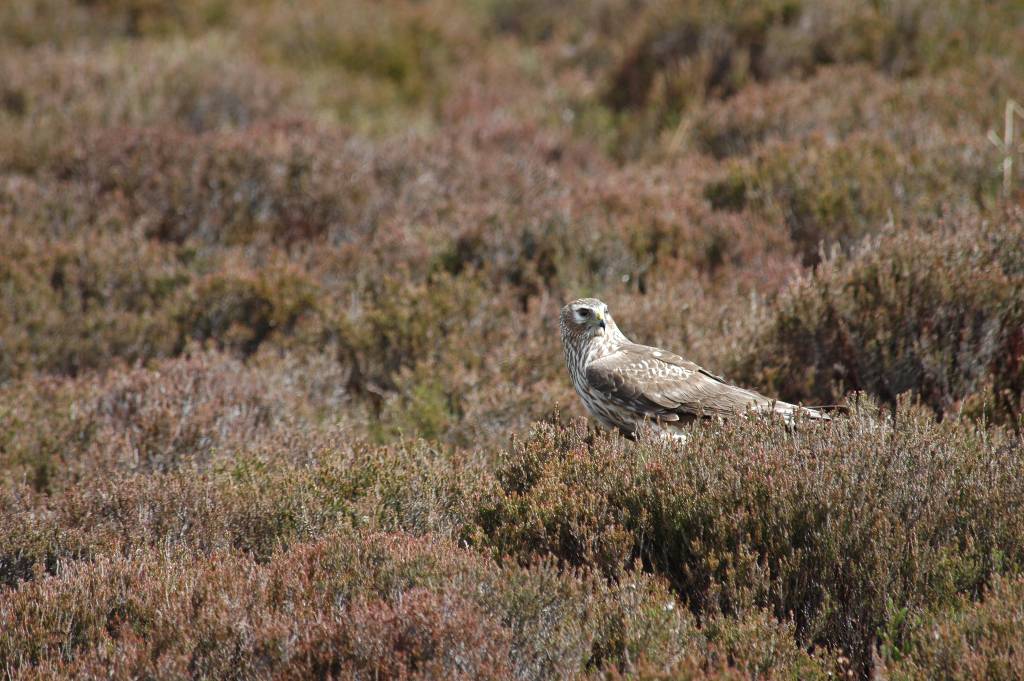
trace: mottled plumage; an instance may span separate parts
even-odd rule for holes
[[[694,363],[668,351],[631,342],[618,328],[604,303],[596,299],[586,297],[565,305],[560,314],[561,333],[567,366],[575,388],[589,412],[604,425],[632,436],[641,423],[647,422],[655,429],[670,435],[681,436],[680,426],[699,418],[727,417],[746,413],[775,414],[792,423],[795,414],[812,419],[828,419],[822,412],[771,399],[753,391],[730,384]]]

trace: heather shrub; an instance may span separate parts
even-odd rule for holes
[[[813,137],[798,144],[769,147],[749,160],[732,163],[722,178],[705,185],[704,194],[714,208],[737,211],[749,205],[787,224],[792,241],[806,264],[817,264],[823,247],[826,251],[836,244],[848,247],[865,235],[877,232],[886,221],[906,220],[910,215],[921,221],[938,218],[944,209],[975,208],[980,200],[992,201],[997,191],[996,178],[981,164],[982,156],[965,156],[959,147],[907,150],[881,139],[852,136],[835,145]]]
[[[282,74],[262,68],[251,59],[239,58],[227,46],[211,39],[189,44],[175,43],[138,46],[111,45],[90,54],[88,60],[80,54],[45,46],[24,53],[12,52],[2,65],[6,95],[23,103],[16,109],[7,109],[22,121],[31,116],[31,127],[42,128],[74,125],[82,129],[123,126],[139,126],[174,122],[195,131],[241,127],[283,114],[288,105],[295,106],[294,85]],[[123,59],[128,50],[134,55],[130,64]]]
[[[416,173],[417,181],[404,183],[398,192],[399,209],[381,222],[389,228],[404,218],[414,221],[414,228],[402,227],[402,232],[419,240],[420,249],[406,248],[407,257],[397,264],[403,267],[419,265],[422,252],[433,256],[420,266],[458,275],[482,272],[497,283],[514,286],[520,303],[546,294],[594,289],[615,290],[623,288],[643,293],[654,279],[693,279],[696,274],[712,276],[758,271],[750,263],[789,260],[790,249],[785,230],[750,213],[739,216],[711,209],[700,194],[702,183],[714,177],[703,162],[682,162],[664,167],[615,168],[605,161],[568,158],[553,162],[536,153],[495,145],[457,145],[442,150],[456,159],[440,165],[432,153],[414,166],[407,161],[404,175]],[[454,211],[446,197],[453,191],[467,200]],[[382,254],[389,266],[396,253]],[[465,167],[476,167],[477,173],[465,173]]]
[[[0,670],[14,678],[485,678],[798,679],[1014,675],[1021,550],[1021,320],[1019,176],[1002,191],[998,149],[985,137],[1023,87],[1019,8],[1011,3],[731,2],[356,0],[306,2],[217,0],[29,0],[0,3]],[[564,302],[588,294],[607,300],[625,332],[783,399],[846,403],[854,413],[823,424],[730,423],[695,426],[686,445],[622,439],[589,427],[565,370],[556,319]]]
[[[1024,635],[1023,621],[1022,581],[1018,578],[996,578],[979,603],[963,599],[951,607],[930,612],[907,623],[907,631],[886,640],[880,651],[879,677],[889,679],[918,679],[933,678],[937,675],[951,679],[1014,679],[1024,673],[1024,662],[1021,658],[1021,640]]]
[[[1020,258],[1024,248],[1021,216],[1015,211],[991,222],[968,219],[931,229],[889,230],[885,235],[865,243],[854,255],[832,258],[786,291],[737,371],[772,392],[813,403],[830,403],[849,390],[864,390],[891,402],[908,390],[938,412],[953,413],[965,408],[970,412],[1005,417],[1020,414],[1022,388],[1020,331],[1024,326],[1020,301],[1024,293]]]
[[[422,3],[404,1],[385,5],[364,0],[347,0],[339,2],[274,3],[257,11],[244,12],[239,26],[252,50],[268,63],[281,65],[305,75],[305,89],[323,111],[368,133],[401,131],[410,123],[420,128],[429,128],[453,80],[453,69],[459,61],[477,58],[481,50],[475,13],[463,3],[440,0]]]
[[[326,64],[335,65],[356,74],[365,73],[377,78],[392,81],[408,90],[407,94],[414,95],[422,86],[421,81],[437,75],[437,71],[451,57],[445,51],[453,48],[444,45],[445,30],[452,31],[455,27],[440,22],[437,10],[442,2],[428,8],[418,7],[413,3],[398,3],[398,7],[386,8],[358,0],[352,0],[340,6],[321,2],[308,3],[302,8],[279,3],[272,11],[253,15],[250,19],[262,33],[263,47],[279,59],[298,64],[320,66]],[[276,21],[279,25],[271,27],[268,21]]]
[[[5,52],[0,68],[0,138],[3,167],[31,173],[48,166],[70,146],[112,127],[140,127],[166,125],[196,132],[244,128],[291,113],[310,109],[288,74],[262,68],[251,59],[242,57],[222,40],[210,39],[187,44],[177,42],[147,46],[111,44],[84,56],[79,52],[60,50],[44,45],[25,52]]]
[[[675,6],[665,3],[654,7],[642,20],[632,48],[616,66],[606,96],[609,105],[616,109],[643,108],[656,96],[661,107],[678,107],[687,103],[687,98],[714,93],[725,95],[733,92],[763,67],[758,61],[771,28],[794,23],[799,17],[799,6],[791,3],[729,3],[719,4],[693,2]]]
[[[113,357],[133,360],[173,353],[177,335],[170,311],[189,278],[173,254],[127,235],[53,242],[22,237],[17,231],[1,230],[11,237],[10,245],[0,256],[0,278],[5,294],[0,301],[0,338],[5,351],[0,355],[0,381],[34,370],[46,370],[72,374],[108,364]]]
[[[650,671],[717,669],[728,679],[733,668],[767,675],[799,673],[824,678],[823,663],[778,641],[779,649],[765,657],[741,656],[758,644],[734,642],[714,624],[707,640],[687,611],[672,606],[673,600],[658,581],[640,576],[629,585],[618,588],[584,574],[560,574],[549,566],[504,569],[439,539],[341,533],[298,547],[292,555],[279,554],[262,566],[229,551],[178,562],[152,557],[137,561],[115,558],[69,567],[59,576],[23,584],[0,608],[4,634],[0,640],[0,656],[9,670],[94,674],[105,669],[121,674],[184,673],[248,678],[378,674],[388,677],[537,678],[601,671],[632,672],[637,664]],[[770,642],[775,625],[754,618],[751,633]],[[727,651],[736,657],[726,666],[719,657]]]
[[[232,349],[244,355],[250,355],[273,334],[291,335],[306,319],[313,323],[316,315],[316,288],[299,272],[265,272],[260,275],[243,271],[237,275],[209,275],[196,283],[177,315],[177,320],[187,337],[199,341],[214,339],[221,347]]]
[[[50,569],[67,556],[126,555],[157,549],[190,553],[232,548],[263,558],[279,547],[337,526],[386,526],[418,532],[452,532],[472,512],[466,507],[489,478],[480,476],[485,458],[458,457],[411,442],[386,449],[350,442],[341,414],[320,426],[313,405],[323,403],[311,389],[299,390],[300,366],[251,369],[228,357],[212,355],[163,363],[152,369],[112,375],[102,383],[85,379],[12,386],[0,394],[0,465],[3,471],[5,532],[0,550],[0,576],[7,581],[28,576],[36,564]]]
[[[747,156],[766,143],[808,140],[816,136],[844,139],[853,133],[884,127],[891,132],[900,130],[892,114],[900,97],[906,97],[911,88],[864,65],[838,66],[823,67],[808,79],[785,78],[778,81],[751,84],[729,99],[708,101],[700,110],[694,123],[694,143],[699,150],[720,159]],[[921,115],[915,115],[912,120],[920,126]]]
[[[351,240],[365,228],[372,185],[359,180],[367,174],[359,150],[329,137],[320,137],[310,130],[283,124],[254,128],[234,135],[196,136],[171,128],[142,128],[103,133],[54,162],[54,172],[94,185],[98,196],[125,203],[128,223],[144,225],[146,236],[176,243],[191,239],[214,244],[245,244],[268,239],[286,243],[329,236],[336,241]],[[324,146],[336,151],[332,154],[323,153]]]
[[[219,451],[206,457],[212,461],[179,462],[177,469],[167,473],[121,472],[100,460],[57,498],[47,498],[16,487],[5,501],[5,518],[11,520],[0,551],[3,582],[10,584],[33,576],[37,570],[55,571],[74,561],[154,552],[178,555],[206,555],[231,548],[263,562],[278,549],[282,549],[332,529],[373,524],[402,525],[422,530],[443,529],[459,503],[459,494],[436,487],[441,478],[437,464],[402,467],[398,450],[328,450],[322,438],[310,440],[303,462],[284,461],[272,454],[273,443],[286,438],[264,437],[262,451]],[[437,498],[431,503],[404,496],[404,484],[417,491],[435,485]],[[467,484],[460,475],[448,485]],[[82,456],[98,458],[94,447]],[[301,435],[288,433],[293,442]]]
[[[1020,552],[1018,445],[1012,436],[979,433],[970,425],[939,425],[923,411],[902,407],[893,423],[863,414],[836,423],[800,428],[794,435],[771,423],[743,423],[695,429],[684,449],[654,441],[631,445],[618,439],[589,434],[580,425],[539,427],[528,440],[518,443],[497,470],[498,489],[480,504],[475,542],[501,556],[551,555],[568,565],[592,565],[614,580],[627,579],[636,566],[666,577],[683,601],[698,613],[737,613],[754,606],[769,608],[778,618],[794,618],[798,641],[842,648],[863,669],[870,661],[876,633],[885,620],[889,601],[915,610],[929,603],[950,603],[958,593],[976,594],[995,572],[1019,570],[1024,556]]]
[[[456,278],[440,275],[426,283],[409,285],[402,277],[386,277],[367,293],[374,304],[341,321],[339,332],[339,342],[343,352],[348,353],[359,373],[393,387],[393,376],[404,368],[410,368],[419,362],[440,363],[452,350],[444,340],[450,336],[466,337],[474,332],[487,334],[489,326],[500,321],[484,319],[490,314],[503,315],[494,301],[484,300],[484,288],[469,277]],[[478,342],[483,343],[487,339],[479,337]]]
[[[603,99],[609,108],[620,113],[618,124],[619,147],[627,153],[641,151],[665,129],[675,128],[707,99],[730,97],[754,82],[771,82],[784,77],[807,78],[823,66],[864,64],[891,77],[907,79],[943,72],[993,54],[1019,61],[1022,56],[1010,27],[1020,20],[1019,8],[1007,6],[991,12],[987,6],[953,2],[927,7],[916,3],[878,4],[862,2],[844,3],[755,2],[719,2],[655,3],[635,16],[629,40],[610,70]]]
[[[53,248],[47,240],[19,239],[8,254],[0,255],[0,279],[7,293],[0,302],[0,339],[6,350],[0,358],[0,380],[15,378],[35,370],[75,375],[87,370],[108,367],[119,359],[131,362],[180,354],[189,340],[214,341],[220,346],[248,356],[269,338],[296,339],[320,337],[314,285],[295,269],[268,264],[259,275],[247,267],[189,259],[187,249],[163,248],[153,242],[127,234],[110,234],[91,238],[68,239]],[[202,274],[215,263],[225,267],[216,274]]]
[[[72,45],[85,39],[97,42],[120,38],[133,38],[182,32],[195,33],[217,27],[229,19],[231,0],[188,0],[170,5],[149,0],[28,0],[4,7],[0,14],[0,34],[20,46],[31,46],[43,43]]]
[[[153,473],[208,466],[215,459],[279,438],[300,438],[301,443],[338,427],[353,428],[342,409],[346,396],[326,391],[324,384],[340,383],[345,371],[328,357],[313,357],[303,362],[275,362],[257,354],[247,366],[231,355],[198,352],[194,346],[185,358],[154,362],[147,368],[126,369],[120,366],[100,377],[93,375],[77,378],[26,378],[0,387],[0,465],[4,482],[26,482],[45,492],[59,492],[90,474]],[[331,408],[330,419],[321,412]]]
[[[932,155],[960,149],[964,158],[951,157],[948,162],[974,163],[973,154],[988,155],[979,133],[997,121],[1005,99],[1020,89],[1019,76],[998,59],[984,58],[969,66],[953,69],[936,76],[900,80],[864,65],[837,65],[822,67],[807,79],[791,78],[749,85],[725,100],[711,100],[694,113],[692,142],[696,149],[720,159],[753,155],[763,146],[788,142],[801,142],[818,146],[835,143],[854,136],[883,140],[909,153]]]
[[[361,625],[357,632],[344,632],[338,642],[330,641],[331,647],[338,646],[336,667],[339,671],[356,676],[371,674],[387,678],[403,676],[406,670],[415,670],[411,678],[507,678],[512,674],[509,659],[509,637],[495,617],[466,603],[461,596],[454,594],[436,595],[424,589],[411,589],[397,604],[377,603],[357,604],[349,615]]]
[[[229,20],[232,3],[227,0],[189,0],[169,6],[152,0],[89,0],[88,5],[94,18],[115,28],[118,34],[133,37],[179,33],[189,34],[218,27]]]

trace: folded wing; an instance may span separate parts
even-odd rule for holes
[[[637,344],[626,344],[614,353],[592,363],[587,368],[586,377],[592,387],[602,392],[610,401],[650,418],[665,421],[676,421],[682,418],[729,416],[748,412],[777,413],[790,421],[797,410],[809,418],[828,418],[824,414],[783,402],[772,400],[758,393],[730,384],[693,363],[665,350]]]

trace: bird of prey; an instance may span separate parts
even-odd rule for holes
[[[574,386],[588,411],[605,427],[617,429],[628,437],[634,437],[638,428],[645,423],[663,434],[685,439],[681,427],[697,419],[724,418],[741,414],[776,414],[791,425],[797,414],[809,419],[829,419],[827,415],[819,411],[771,399],[756,392],[733,385],[697,365],[669,351],[632,342],[619,330],[605,303],[595,298],[582,298],[567,304],[560,312],[560,327],[566,363]]]

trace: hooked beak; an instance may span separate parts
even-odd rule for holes
[[[596,310],[595,313],[596,318],[601,329],[604,330],[606,329],[606,322],[604,314],[601,310]]]

